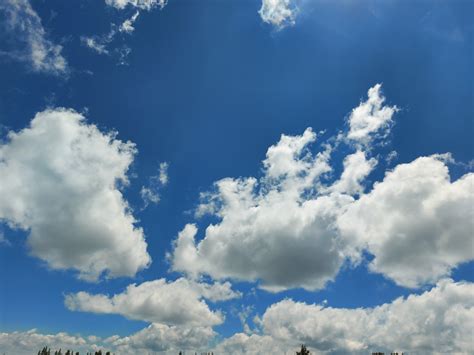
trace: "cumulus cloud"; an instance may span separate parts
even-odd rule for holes
[[[18,132],[10,132],[0,147],[0,219],[11,227],[29,231],[27,243],[33,255],[43,260],[53,269],[74,269],[79,271],[79,278],[95,281],[104,271],[108,277],[133,276],[140,270],[148,266],[151,260],[146,250],[147,246],[142,229],[135,226],[136,221],[119,188],[128,183],[127,171],[137,151],[133,143],[117,140],[114,132],[101,132],[94,124],[88,124],[82,115],[72,110],[57,108],[37,113],[28,127]]]
[[[296,352],[297,348],[296,346],[289,346],[286,344],[278,341],[270,336],[266,335],[252,334],[237,333],[222,341],[222,342],[217,345],[214,351],[217,354],[227,354],[231,355],[244,354],[250,355],[271,354],[283,354]]]
[[[185,327],[169,326],[161,324],[153,323],[146,328],[128,337],[113,337],[106,341],[113,347],[117,353],[134,355],[139,351],[150,351],[171,354],[175,354],[179,351],[183,351],[190,350],[194,351],[201,350],[207,350],[209,342],[217,335],[210,327],[195,326],[197,327]]]
[[[72,335],[62,332],[54,334],[43,334],[34,329],[24,332],[0,333],[0,348],[5,354],[26,355],[34,354],[46,346],[51,348],[53,352],[61,348],[63,352],[68,349],[85,354],[92,351],[102,350],[102,352],[109,351],[124,355],[134,355],[139,351],[151,351],[166,354],[174,354],[184,350],[207,350],[209,342],[217,335],[210,327],[185,327],[169,326],[161,324],[153,324],[133,334],[123,337],[116,335],[106,338],[102,338],[95,336],[88,336]]]
[[[289,26],[294,25],[296,17],[298,10],[293,0],[262,0],[262,5],[259,11],[259,13],[263,21],[272,25],[279,29]]]
[[[223,301],[238,297],[240,295],[231,289],[230,283],[218,283],[212,284],[198,283],[181,278],[172,282],[168,282],[164,279],[146,282],[139,285],[130,284],[124,292],[110,297],[106,295],[93,295],[83,292],[67,295],[65,299],[65,304],[69,310],[109,314],[119,314],[131,319],[140,320],[176,326],[212,326],[222,323],[224,318],[220,311],[212,312],[203,299],[204,298],[214,301]]]
[[[262,288],[273,291],[297,287],[301,287],[312,290],[321,288],[336,275],[347,256],[353,254],[354,246],[349,239],[342,238],[337,229],[336,220],[354,200],[353,194],[363,193],[362,180],[372,171],[377,161],[360,150],[346,157],[342,174],[338,181],[328,185],[324,182],[333,171],[331,164],[331,153],[336,147],[328,143],[321,144],[319,153],[313,154],[310,148],[316,144],[317,135],[308,127],[302,135],[292,136],[282,135],[278,143],[270,147],[263,162],[263,176],[259,178],[225,178],[215,183],[215,190],[204,194],[195,214],[199,217],[207,212],[221,218],[219,223],[209,225],[205,231],[205,237],[196,245],[195,240],[198,230],[193,224],[186,226],[175,241],[172,265],[174,270],[183,271],[193,276],[204,273],[218,279],[228,277],[251,281],[262,280]]]
[[[396,106],[384,106],[385,98],[381,92],[381,84],[377,84],[368,90],[368,99],[352,111],[348,119],[348,123],[350,128],[347,137],[351,140],[357,143],[367,145],[373,140],[377,138],[384,137],[387,133],[392,123],[392,118],[394,114],[398,109]]]
[[[62,46],[54,43],[49,39],[47,34],[36,11],[33,8],[28,0],[5,0],[0,2],[0,16],[3,20],[3,25],[5,29],[15,40],[15,48],[9,51],[0,51],[0,54],[5,55],[14,59],[28,63],[32,71],[58,75],[64,75],[68,73],[68,65],[66,60],[62,54]]]
[[[403,286],[414,287],[434,282],[448,275],[451,269],[463,262],[474,259],[471,244],[473,212],[469,207],[474,204],[472,174],[467,174],[451,184],[447,165],[451,161],[444,155],[420,158],[410,163],[397,166],[393,172],[387,172],[384,180],[376,183],[371,192],[366,192],[369,174],[378,166],[378,157],[372,156],[375,140],[387,136],[396,107],[383,106],[385,99],[381,94],[381,88],[379,83],[368,91],[368,99],[355,108],[350,115],[348,131],[319,144],[319,152],[312,153],[318,137],[309,127],[302,135],[292,136],[282,135],[279,142],[268,148],[261,177],[227,178],[215,182],[213,191],[203,193],[195,214],[197,218],[209,213],[219,220],[205,227],[204,237],[198,242],[198,230],[195,224],[188,224],[178,235],[171,258],[173,270],[184,272],[194,278],[204,273],[216,279],[230,278],[251,281],[260,280],[262,288],[272,291],[301,287],[311,290],[323,288],[328,281],[333,280],[344,262],[359,263],[366,249],[375,256],[370,265],[372,270],[383,274]],[[333,155],[343,144],[349,151],[342,161],[342,171],[338,179],[334,174],[336,163]]]
[[[474,287],[473,283],[454,282],[450,280],[442,280],[431,290],[419,295],[411,295],[406,298],[398,298],[391,303],[372,308],[347,309],[326,307],[285,300],[275,304],[268,308],[262,318],[264,334],[288,345],[304,343],[315,350],[325,353],[357,353],[401,351],[412,353],[469,353],[474,345],[471,332],[474,325]]]
[[[83,353],[101,348],[100,346],[86,338],[79,336],[70,335],[66,333],[62,332],[54,334],[44,334],[40,333],[35,329],[23,332],[0,333],[0,348],[3,353],[21,355],[28,355],[36,353],[45,346],[47,346],[55,350],[64,349],[62,350],[68,349]],[[101,340],[97,338],[93,340]]]
[[[472,246],[472,236],[474,216],[474,174],[470,173],[451,183],[448,167],[445,162],[437,155],[429,157],[421,157],[410,163],[397,165],[394,170],[387,173],[383,181],[376,183],[372,191],[353,203],[339,219],[339,227],[348,238],[358,239],[375,257],[369,265],[372,270],[386,275],[400,285],[410,287],[417,287],[427,283],[432,283],[449,274],[451,269],[464,262],[474,259],[474,252]]]

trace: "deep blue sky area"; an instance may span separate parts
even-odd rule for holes
[[[24,63],[0,57],[0,126],[3,138],[8,130],[17,131],[27,126],[36,113],[48,107],[67,107],[85,113],[89,123],[96,124],[102,131],[117,130],[119,139],[136,143],[138,153],[132,165],[130,183],[123,191],[144,231],[153,263],[133,279],[121,278],[94,283],[77,280],[74,271],[50,270],[44,262],[30,255],[26,243],[27,233],[0,223],[0,229],[11,245],[0,244],[0,331],[38,329],[45,332],[66,332],[101,336],[128,335],[142,329],[146,324],[119,316],[67,311],[63,302],[65,294],[82,291],[111,294],[119,293],[129,284],[165,277],[172,279],[180,276],[171,272],[166,253],[172,250],[172,242],[186,223],[194,222],[193,212],[201,192],[209,190],[214,182],[225,177],[261,176],[266,150],[284,134],[302,134],[307,127],[330,136],[345,128],[347,115],[365,98],[369,88],[381,82],[388,104],[399,107],[386,151],[398,151],[397,164],[410,162],[420,156],[450,152],[457,161],[468,164],[473,157],[473,24],[474,2],[466,0],[442,1],[317,1],[301,0],[296,24],[279,30],[261,21],[256,0],[172,0],[161,10],[143,11],[136,22],[133,36],[119,34],[116,45],[126,44],[132,50],[125,65],[118,65],[115,57],[98,55],[81,44],[79,37],[109,32],[111,22],[118,23],[133,14],[133,9],[120,11],[95,0],[70,1],[36,0],[31,2],[53,42],[61,44],[71,70],[68,78],[35,73],[25,68]],[[226,322],[215,328],[222,338],[242,330],[236,313],[242,305],[253,304],[254,314],[262,314],[269,305],[286,298],[312,303],[327,301],[328,306],[353,308],[377,306],[425,289],[410,289],[397,286],[391,280],[367,270],[367,261],[356,267],[344,267],[334,281],[323,290],[313,292],[297,289],[276,293],[255,289],[258,283],[234,282],[234,287],[245,294],[241,299],[210,305],[211,309],[224,309]],[[143,209],[139,190],[157,170],[160,162],[169,162],[169,184],[160,191],[160,202]],[[454,280],[474,281],[474,265],[468,262],[452,272]],[[451,166],[452,178],[458,178],[470,169],[459,164]],[[9,48],[14,45],[0,35],[0,47]],[[380,180],[384,171],[378,171],[370,178]]]

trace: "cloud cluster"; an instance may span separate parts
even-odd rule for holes
[[[348,354],[366,354],[372,352],[389,352],[394,351],[414,353],[469,353],[474,344],[471,332],[474,325],[474,287],[472,283],[454,282],[448,279],[441,281],[431,290],[419,295],[412,295],[406,298],[399,298],[390,303],[372,308],[360,308],[356,309],[334,308],[307,304],[287,299],[272,305],[266,311],[261,320],[264,334],[236,334],[218,345],[217,350],[227,354],[255,354],[291,351],[295,351],[300,344],[305,343],[314,353]]]
[[[137,10],[134,14],[122,22],[119,26],[113,23],[111,24],[111,28],[109,32],[101,35],[83,36],[80,37],[81,43],[98,54],[103,55],[114,56],[118,61],[118,65],[128,65],[127,58],[131,52],[131,49],[126,45],[122,45],[115,48],[111,48],[111,43],[115,41],[117,37],[123,34],[129,35],[133,33],[135,29],[134,25],[140,13]]]
[[[106,343],[110,345],[117,353],[134,355],[139,351],[150,351],[169,354],[175,354],[179,351],[188,350],[195,351],[200,350],[204,351],[207,350],[210,342],[216,335],[212,328],[200,326],[192,327],[185,327],[169,326],[155,323],[150,325],[146,328],[128,337],[113,337],[106,339]]]
[[[252,354],[294,352],[301,343],[306,343],[313,353],[324,354],[365,354],[369,352],[387,352],[394,351],[414,353],[469,353],[474,345],[471,331],[474,326],[474,284],[466,282],[455,282],[449,279],[440,280],[434,288],[421,294],[398,298],[392,302],[371,308],[334,308],[316,304],[307,304],[287,299],[269,306],[259,321],[262,333],[247,334],[237,333],[223,340],[214,347],[214,353],[237,354]],[[0,348],[21,355],[33,352],[46,345],[65,348],[73,348],[82,351],[101,348],[110,350],[122,354],[134,354],[137,350],[170,353],[183,350],[198,351],[208,351],[216,334],[210,326],[169,325],[154,323],[145,328],[127,337],[114,336],[104,339],[92,336],[86,338],[62,333],[50,335],[41,334],[34,330],[26,332],[0,333]]]
[[[114,352],[123,355],[134,355],[138,352],[151,351],[163,354],[175,354],[183,350],[207,350],[209,343],[217,334],[209,327],[184,327],[168,326],[161,324],[152,324],[147,327],[129,336],[123,337],[116,335],[106,338],[91,336],[86,337],[77,335],[72,335],[62,332],[54,334],[43,334],[34,329],[23,332],[0,333],[0,348],[2,353],[20,355],[30,355],[36,353],[45,346],[50,347],[53,352],[61,348],[63,352],[67,349],[84,354],[98,350]]]
[[[28,127],[18,132],[9,132],[7,138],[0,146],[0,220],[6,222],[13,228],[19,228],[29,232],[27,242],[32,254],[45,261],[53,269],[78,269],[80,279],[95,280],[104,272],[110,277],[133,276],[140,270],[147,267],[151,261],[142,229],[135,226],[135,219],[119,188],[128,183],[127,172],[136,152],[134,143],[117,140],[114,132],[101,132],[95,125],[87,123],[82,115],[72,110],[57,108],[37,113]]]
[[[468,174],[451,183],[445,156],[422,157],[386,173],[384,180],[376,183],[371,191],[366,194],[367,178],[378,164],[378,157],[371,156],[371,152],[378,139],[386,136],[397,107],[384,105],[380,84],[368,90],[368,98],[352,111],[348,119],[349,130],[320,145],[321,150],[314,155],[310,149],[316,141],[316,135],[309,127],[302,135],[292,136],[282,135],[280,141],[268,149],[263,165],[263,177],[226,178],[216,182],[214,191],[203,194],[195,215],[213,214],[219,221],[206,227],[203,239],[196,243],[197,226],[190,224],[185,227],[174,242],[174,250],[171,258],[173,270],[184,272],[193,277],[206,273],[216,279],[230,278],[251,281],[261,280],[263,288],[273,291],[297,287],[301,287],[311,290],[323,288],[326,283],[334,278],[345,261],[359,262],[365,249],[376,257],[371,264],[372,270],[383,274],[403,286],[416,287],[426,283],[432,283],[449,274],[450,270],[463,262],[474,259],[471,243],[473,211],[468,207],[474,205],[473,174]],[[343,159],[343,171],[338,179],[334,178],[335,164],[330,156],[343,144],[352,151]]]
[[[40,333],[35,329],[23,332],[0,333],[0,348],[2,352],[6,354],[27,355],[34,353],[46,346],[57,349],[69,349],[83,353],[100,348],[95,343],[86,338],[79,336],[70,335],[66,333],[62,332],[54,334],[44,334]]]
[[[54,43],[49,39],[38,15],[28,0],[5,0],[0,2],[0,18],[5,31],[10,33],[18,47],[10,51],[0,51],[0,55],[5,55],[14,59],[28,63],[32,71],[37,72],[41,72],[56,75],[63,75],[68,73],[68,65],[66,60],[62,54],[62,46]]]
[[[262,4],[259,13],[263,21],[272,25],[279,29],[289,26],[294,25],[296,17],[298,10],[296,6],[294,5],[293,0],[262,0]]]
[[[442,280],[431,290],[419,295],[411,295],[405,299],[399,298],[390,303],[373,308],[361,309],[340,309],[307,304],[286,300],[280,302],[269,307],[262,318],[264,332],[277,340],[297,343],[303,341],[309,346],[317,350],[332,353],[338,352],[345,353],[381,351],[395,351],[432,353],[437,352],[445,353],[468,352],[474,345],[471,333],[474,322],[474,285],[470,283],[456,283],[451,280]]]
[[[238,297],[240,295],[233,291],[229,283],[218,283],[212,284],[198,283],[181,278],[172,282],[168,282],[164,279],[146,282],[139,285],[132,284],[122,293],[110,297],[106,295],[93,295],[83,292],[67,295],[65,299],[65,305],[69,310],[109,314],[113,313],[122,315],[130,319],[140,320],[174,326],[212,326],[222,323],[224,318],[221,312],[214,312],[209,309],[203,298],[213,301],[223,301]]]

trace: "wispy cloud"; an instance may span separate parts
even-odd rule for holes
[[[54,43],[49,39],[47,34],[36,11],[33,8],[28,0],[5,0],[0,2],[0,13],[4,18],[3,25],[4,29],[11,37],[15,39],[15,48],[7,51],[1,51],[0,54],[27,63],[32,72],[39,72],[56,75],[67,75],[69,70],[67,62],[62,53],[62,46]]]
[[[144,203],[144,208],[148,207],[151,204],[155,204],[159,203],[160,199],[160,190],[168,184],[168,168],[169,166],[167,162],[162,162],[159,166],[158,174],[150,177],[147,185],[141,187],[140,194],[142,199]]]

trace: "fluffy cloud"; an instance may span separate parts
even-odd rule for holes
[[[385,99],[381,93],[381,84],[377,84],[368,90],[368,100],[362,103],[351,112],[348,121],[350,128],[347,137],[351,140],[360,144],[368,145],[373,139],[382,137],[386,135],[392,123],[393,114],[398,110],[396,106],[384,106]]]
[[[294,346],[289,346],[276,340],[270,336],[266,335],[237,333],[218,344],[214,351],[217,354],[227,354],[231,355],[244,354],[251,355],[270,354],[293,353],[298,349]]]
[[[375,256],[370,265],[372,270],[383,274],[403,286],[415,287],[434,282],[448,275],[452,269],[463,262],[474,259],[471,243],[474,197],[472,173],[450,183],[446,154],[420,158],[410,163],[397,166],[393,172],[387,172],[384,180],[376,183],[371,191],[366,193],[368,175],[377,167],[378,160],[371,155],[377,140],[386,136],[397,108],[383,105],[385,99],[381,93],[381,88],[378,84],[368,90],[368,99],[353,110],[349,117],[349,130],[321,144],[319,153],[313,154],[310,148],[316,144],[316,135],[309,127],[302,135],[292,136],[282,135],[280,141],[268,149],[263,165],[263,176],[259,178],[226,178],[216,182],[214,191],[202,194],[195,217],[210,214],[218,218],[218,222],[208,225],[201,240],[196,242],[198,231],[196,225],[188,224],[177,237],[171,259],[173,270],[185,272],[193,278],[205,273],[216,279],[230,278],[251,281],[262,280],[262,288],[272,291],[301,287],[311,290],[323,288],[328,281],[332,280],[346,260],[356,263],[362,259],[365,249]],[[343,145],[350,151],[342,161],[343,169],[338,179],[334,175],[336,163],[331,155]]]
[[[113,337],[106,341],[120,354],[129,354],[133,355],[140,351],[150,351],[171,354],[175,354],[179,351],[183,351],[190,350],[194,351],[201,350],[207,350],[208,344],[217,334],[209,327],[193,327],[189,328],[185,327],[168,326],[154,323],[150,325],[146,328],[128,337],[118,338],[120,337]]]
[[[349,238],[358,239],[375,257],[369,266],[372,270],[386,275],[402,286],[414,287],[433,282],[449,274],[450,270],[463,262],[474,259],[474,252],[472,246],[472,235],[474,216],[474,173],[467,174],[451,183],[448,168],[445,162],[438,156],[421,157],[410,163],[398,165],[393,171],[387,173],[383,181],[375,184],[373,190],[351,205],[339,220],[340,230]]]
[[[162,8],[167,5],[167,0],[105,0],[106,4],[114,7],[118,9],[124,9],[129,6],[137,8],[141,10],[150,10],[156,7]]]
[[[35,329],[24,332],[0,333],[0,348],[2,352],[6,354],[27,355],[34,354],[44,347],[47,346],[54,350],[64,349],[68,349],[84,353],[88,351],[99,349],[98,345],[86,338],[79,336],[70,335],[64,332],[53,334],[44,334],[40,333]]]
[[[188,328],[184,327],[168,326],[161,324],[153,324],[129,336],[123,337],[115,335],[105,339],[95,336],[86,336],[72,335],[62,332],[54,334],[43,334],[34,329],[24,332],[0,333],[0,348],[2,353],[20,355],[31,355],[46,346],[51,348],[52,352],[61,348],[64,352],[67,348],[84,354],[101,349],[104,353],[109,351],[124,355],[134,355],[138,352],[147,351],[158,352],[164,354],[175,354],[183,350],[207,350],[209,342],[217,335],[210,327],[196,327]]]
[[[0,18],[3,18],[3,25],[8,32],[15,38],[16,43],[20,47],[8,52],[0,51],[1,54],[29,63],[32,70],[36,72],[42,72],[56,75],[67,74],[68,70],[67,62],[62,53],[62,46],[55,44],[47,38],[47,34],[41,23],[41,19],[33,8],[28,0],[5,0],[0,2]]]
[[[336,147],[327,143],[321,145],[322,151],[313,155],[309,149],[316,141],[316,135],[309,127],[301,136],[282,135],[280,141],[268,149],[263,165],[263,174],[262,178],[226,178],[215,183],[215,191],[202,195],[203,200],[197,211],[197,217],[207,213],[213,214],[220,218],[220,223],[209,225],[205,231],[205,238],[195,244],[196,227],[190,224],[180,233],[175,243],[172,264],[174,270],[183,271],[193,276],[204,273],[218,279],[228,277],[245,280],[262,280],[264,288],[274,291],[296,287],[302,287],[312,290],[321,288],[337,274],[346,257],[355,255],[352,241],[343,237],[338,233],[336,220],[354,200],[353,194],[361,194],[363,190],[363,181],[376,165],[376,158],[368,158],[365,152],[360,150],[346,157],[342,174],[339,180],[329,185],[324,183],[333,169],[330,164],[331,154]]]
[[[474,284],[444,279],[430,290],[418,295],[411,295],[405,298],[401,297],[390,303],[371,308],[345,309],[298,302],[287,299],[269,306],[259,321],[262,334],[246,334],[238,333],[222,341],[213,348],[214,353],[237,354],[252,354],[293,352],[304,342],[315,354],[364,354],[374,351],[402,351],[412,353],[470,353],[474,345],[471,332],[474,326]],[[138,351],[152,351],[169,354],[184,350],[195,352],[207,351],[216,334],[209,326],[174,326],[155,323],[127,337],[113,336],[107,338],[74,336],[63,333],[49,335],[41,334],[34,330],[26,332],[0,333],[0,349],[20,355],[32,354],[45,345],[64,348],[71,348],[83,352],[102,348],[122,354],[134,354]]]
[[[376,351],[389,352],[394,350],[417,353],[469,353],[474,345],[471,332],[474,326],[474,285],[470,283],[456,283],[451,280],[442,280],[433,289],[420,295],[412,295],[406,298],[399,298],[391,303],[373,308],[361,309],[340,309],[307,304],[286,300],[277,303],[268,308],[262,318],[264,334],[288,345],[303,343],[317,351],[331,353],[366,353]]]
[[[263,21],[272,25],[279,29],[283,28],[290,25],[294,25],[298,9],[293,3],[293,0],[262,0],[262,5],[259,11],[259,13]]]
[[[111,297],[104,295],[91,295],[85,292],[67,295],[65,301],[67,308],[74,311],[82,311],[98,313],[111,313],[120,314],[128,318],[170,325],[187,326],[212,326],[222,323],[223,315],[218,311],[212,312],[202,298],[206,298],[212,301],[222,301],[232,299],[240,295],[233,291],[228,283],[209,285],[211,284],[198,283],[181,278],[173,282],[168,282],[164,279],[146,282],[139,285],[130,284],[124,292]]]
[[[0,146],[0,219],[14,228],[20,228],[29,231],[27,242],[32,254],[42,259],[53,269],[77,269],[82,279],[95,280],[105,271],[109,277],[134,276],[137,271],[148,266],[151,260],[146,250],[147,246],[142,229],[135,226],[135,220],[127,203],[118,187],[128,183],[127,172],[136,152],[134,143],[118,141],[113,133],[102,133],[95,125],[87,124],[83,116],[75,111],[59,108],[38,113],[28,127],[18,132],[9,132],[7,139]]]

